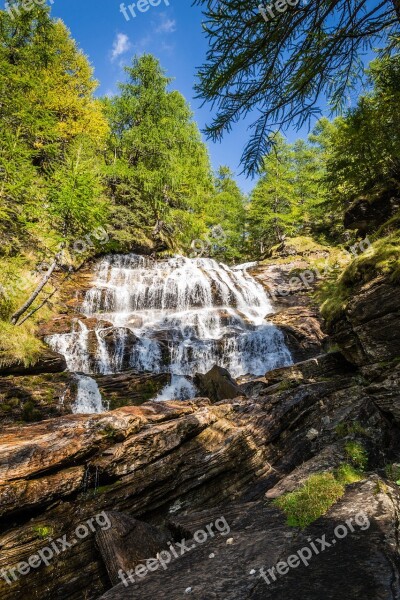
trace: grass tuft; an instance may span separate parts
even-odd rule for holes
[[[287,524],[290,526],[304,528],[326,513],[331,507],[336,502],[342,497],[345,491],[345,486],[341,482],[337,481],[332,473],[325,472],[325,473],[316,474],[309,477],[301,488],[280,497],[274,500],[274,504],[282,510],[287,515]]]

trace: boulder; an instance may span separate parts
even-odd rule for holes
[[[226,399],[239,397],[240,396],[245,396],[243,389],[236,383],[227,370],[216,365],[214,365],[210,371],[205,374],[197,373],[194,378],[194,382],[200,393],[214,402]]]
[[[327,336],[322,330],[320,317],[316,308],[297,306],[288,308],[268,317],[269,321],[278,327],[284,334],[287,346],[291,352],[294,362],[302,361],[320,354],[323,350]]]

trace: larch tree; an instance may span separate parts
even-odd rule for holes
[[[245,0],[195,0],[204,7],[205,19],[203,26],[209,42],[207,61],[200,69],[197,89],[199,96],[216,108],[216,115],[205,131],[212,140],[220,140],[225,133],[230,131],[236,122],[253,112],[259,114],[252,126],[252,133],[242,155],[242,161],[246,172],[256,173],[275,138],[270,134],[278,129],[284,131],[289,125],[300,127],[319,115],[326,97],[333,111],[340,111],[344,106],[349,89],[359,81],[363,74],[364,65],[360,56],[382,43],[389,53],[396,45],[400,31],[400,0],[320,0],[289,2],[270,18],[264,19],[256,2]]]

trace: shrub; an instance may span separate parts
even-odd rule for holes
[[[389,480],[393,481],[398,485],[400,485],[400,464],[394,463],[395,464],[390,464],[386,465],[385,470],[386,475]]]

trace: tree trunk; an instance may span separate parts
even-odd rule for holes
[[[11,318],[11,323],[16,325],[21,315],[23,315],[33,303],[42,290],[45,286],[51,277],[60,260],[61,254],[62,253],[58,253],[55,258],[54,261],[41,281],[35,290],[23,306],[14,313]]]

